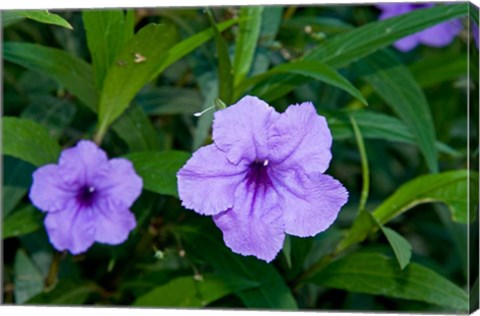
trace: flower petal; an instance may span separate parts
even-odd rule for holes
[[[214,221],[223,233],[223,238],[225,243],[232,251],[246,256],[251,255],[268,262],[272,261],[282,248],[285,237],[281,211],[279,205],[279,198],[275,191],[261,187],[253,188],[245,183],[238,188],[236,195],[235,204],[233,208],[214,216]]]
[[[213,215],[223,211],[233,206],[236,188],[243,180],[247,171],[247,163],[243,161],[236,166],[227,160],[224,153],[212,144],[198,149],[177,174],[179,195],[183,206],[204,215]]]
[[[417,33],[409,36],[407,36],[395,42],[393,45],[395,48],[403,52],[405,52],[409,51],[413,49],[418,45],[420,41],[419,34]]]
[[[213,139],[218,148],[226,153],[226,156],[229,161],[236,164],[243,158],[250,162],[256,159],[263,159],[269,154],[266,147],[268,126],[280,116],[275,109],[256,97],[246,96],[235,104],[228,107],[226,109],[215,112],[213,124]]]
[[[272,181],[278,194],[282,196],[283,219],[286,233],[301,237],[313,236],[327,229],[335,220],[341,208],[347,201],[348,197],[348,193],[341,183],[330,176],[319,173],[316,173],[309,177],[298,171],[275,171],[271,176]]]
[[[94,242],[95,232],[95,215],[91,208],[79,208],[73,200],[69,203],[69,207],[62,211],[50,213],[46,216],[44,223],[51,243],[58,251],[68,250],[74,255],[85,252]]]
[[[268,138],[269,161],[288,169],[294,166],[301,166],[305,172],[324,172],[328,167],[331,157],[330,149],[332,142],[332,137],[325,118],[317,114],[316,110],[311,102],[306,102],[299,105],[290,105],[285,112],[281,114],[279,119],[270,127]]]
[[[131,211],[121,205],[105,200],[101,200],[101,202],[96,204],[93,208],[96,218],[96,225],[95,240],[102,243],[113,245],[119,244],[125,241],[130,233],[136,226],[136,221],[135,217]]]
[[[108,158],[105,152],[101,149],[93,142],[84,140],[78,142],[76,146],[65,150],[62,153],[59,160],[59,166],[61,175],[65,182],[73,184],[85,185],[86,184],[92,184],[94,177],[99,174],[106,173],[105,168],[108,168]]]
[[[457,20],[452,21],[448,21],[434,26],[424,30],[418,33],[419,38],[421,42],[427,45],[435,47],[442,47],[447,45],[451,43],[457,35],[461,32],[462,28],[462,24]]]
[[[49,164],[37,169],[33,174],[33,182],[29,194],[30,199],[35,206],[43,211],[49,212],[60,211],[64,209],[70,199],[74,198],[75,192],[71,187],[69,187],[65,184],[59,173],[58,165]]]
[[[130,208],[131,206],[141,193],[143,185],[143,180],[136,173],[132,163],[129,160],[121,158],[108,160],[108,171],[93,177],[94,185],[101,195],[99,198],[104,199],[109,199],[121,204],[124,209]]]

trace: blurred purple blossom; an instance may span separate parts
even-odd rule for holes
[[[403,38],[394,43],[394,47],[403,52],[410,51],[418,45],[421,44],[434,47],[442,47],[450,44],[453,40],[462,30],[462,23],[458,20],[451,20],[439,24]],[[380,20],[388,19],[392,17],[410,12],[417,9],[429,8],[435,5],[432,3],[382,3],[375,6],[382,11],[379,17]]]
[[[54,164],[45,165],[36,170],[33,175],[33,182],[29,195],[32,202],[39,209],[47,213],[44,223],[51,243],[59,251],[67,250],[74,254],[85,252],[95,241],[112,245],[124,242],[132,229],[136,226],[136,219],[129,209],[140,194],[143,186],[142,180],[136,173],[130,161],[121,158],[108,160],[106,153],[93,142],[82,140],[75,147],[64,150],[60,156],[58,165]]]
[[[213,144],[200,148],[177,174],[179,193],[183,206],[203,215],[212,215],[217,226],[222,230],[225,244],[235,252],[244,255],[251,255],[268,262],[274,259],[283,246],[285,233],[301,237],[313,236],[327,229],[335,220],[341,207],[347,202],[348,193],[341,183],[330,176],[323,174],[328,168],[331,158],[332,137],[325,118],[318,115],[315,108],[311,102],[289,106],[285,113],[279,114],[275,109],[256,97],[246,96],[235,104],[215,113],[213,127]]]
[[[471,24],[472,26],[472,34],[477,48],[478,50],[479,44],[479,32],[478,34],[479,29],[478,25],[472,22]]]

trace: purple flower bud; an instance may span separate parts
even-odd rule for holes
[[[451,20],[439,24],[403,38],[394,43],[394,47],[401,51],[405,52],[414,49],[417,45],[422,44],[434,47],[443,47],[449,45],[453,40],[462,30],[462,23],[458,20]],[[382,11],[379,17],[380,20],[382,20],[407,13],[417,9],[429,8],[435,5],[432,3],[382,3],[375,6]]]
[[[348,193],[341,183],[330,176],[323,174],[328,168],[331,158],[332,137],[325,118],[318,115],[312,103],[308,102],[289,106],[285,113],[279,114],[275,109],[256,97],[246,96],[235,104],[215,113],[213,125],[213,144],[200,148],[177,174],[179,195],[183,206],[203,215],[212,215],[217,226],[222,230],[225,244],[235,252],[244,255],[251,255],[268,262],[274,259],[284,244],[285,233],[301,237],[313,236],[327,229],[335,220],[342,206],[347,202]]]
[[[51,243],[59,251],[67,250],[74,254],[85,252],[95,241],[102,243],[114,245],[124,242],[132,229],[136,226],[136,219],[129,209],[140,194],[143,186],[142,180],[136,173],[131,162],[125,159],[108,159],[104,151],[97,147],[94,142],[82,140],[75,147],[64,150],[59,159],[59,163],[46,165],[36,170],[33,175],[33,182],[29,195],[31,201],[38,208],[47,213],[44,223]]]

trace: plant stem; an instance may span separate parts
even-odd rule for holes
[[[361,132],[353,116],[350,115],[350,119],[353,129],[358,147],[360,153],[362,169],[362,177],[363,181],[362,186],[361,196],[359,204],[358,212],[365,209],[365,206],[368,198],[369,192],[369,172],[368,159],[363,139]]]

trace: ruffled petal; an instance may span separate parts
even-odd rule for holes
[[[218,148],[226,153],[226,156],[229,161],[236,164],[243,158],[251,162],[257,159],[264,159],[268,154],[266,146],[268,127],[280,114],[276,112],[274,108],[258,98],[250,96],[246,96],[235,104],[228,107],[226,109],[215,112],[213,124],[213,139]]]
[[[108,158],[105,152],[101,149],[93,142],[84,140],[78,142],[76,146],[65,150],[62,153],[59,160],[59,167],[61,175],[65,182],[75,185],[93,184],[96,176],[103,173],[104,174],[108,173]]]
[[[75,255],[85,252],[94,242],[95,236],[95,223],[96,217],[91,208],[81,208],[72,201],[71,201],[68,208],[62,211],[50,213],[46,216],[44,223],[51,243],[58,251],[66,250]]]
[[[341,183],[330,176],[319,173],[307,176],[301,172],[291,170],[287,172],[283,171],[276,171],[270,175],[276,191],[282,198],[283,220],[285,227],[285,232],[292,235],[302,237],[313,236],[327,229],[335,220],[341,208],[348,201],[348,193]]]
[[[245,160],[236,165],[227,160],[225,153],[212,144],[198,149],[177,174],[179,196],[182,201],[183,206],[204,215],[213,215],[226,210],[232,207],[235,199],[235,193],[237,186],[241,183],[245,176],[247,171],[247,166]]]
[[[235,204],[233,208],[224,212],[214,216],[214,221],[223,233],[223,238],[225,243],[232,251],[246,256],[251,255],[268,262],[272,261],[282,248],[285,236],[282,218],[281,208],[279,206],[279,198],[275,191],[261,187],[253,188],[245,183],[239,187],[236,193]]]
[[[136,221],[135,217],[131,211],[123,206],[123,204],[119,205],[107,200],[102,200],[93,207],[96,218],[96,227],[95,240],[102,243],[113,245],[123,243],[128,237],[130,233],[136,226]]]
[[[281,114],[279,119],[275,121],[270,128],[268,138],[269,161],[279,166],[276,168],[287,169],[301,165],[305,172],[324,172],[328,167],[331,158],[331,154],[330,150],[332,142],[332,137],[325,118],[317,114],[316,110],[311,102],[306,102],[299,105],[290,105],[285,112]]]
[[[447,45],[451,43],[457,35],[461,32],[462,28],[461,23],[457,20],[452,21],[448,21],[444,23],[439,24],[424,30],[418,33],[419,38],[421,42],[429,46],[438,47],[442,47]]]
[[[33,182],[29,194],[29,198],[36,207],[43,211],[51,212],[63,210],[69,201],[74,197],[76,192],[75,189],[65,184],[59,173],[58,165],[49,164],[51,165],[46,165],[36,170],[33,174]]]
[[[137,174],[132,164],[129,160],[121,158],[108,160],[108,171],[100,174],[94,177],[94,182],[93,184],[100,194],[99,198],[113,200],[121,205],[125,209],[131,208],[131,206],[141,193],[143,185],[143,180]]]

